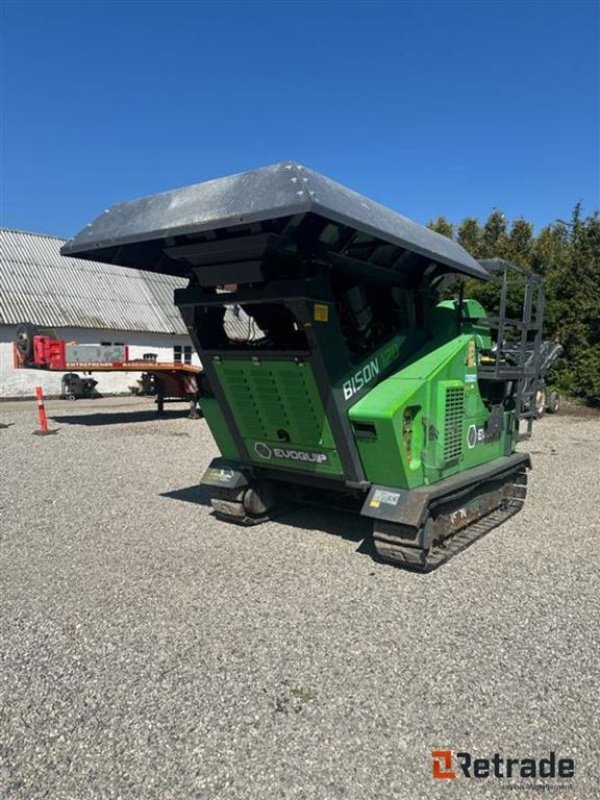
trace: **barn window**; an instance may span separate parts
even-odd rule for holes
[[[191,345],[175,345],[173,349],[174,355],[174,363],[180,363],[191,364],[192,360],[192,349]]]

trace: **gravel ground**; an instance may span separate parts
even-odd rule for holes
[[[177,412],[157,422],[147,400],[119,399],[48,403],[58,435],[34,438],[35,408],[31,403],[0,404],[0,421],[15,423],[0,432],[2,456],[0,797],[4,800],[118,798],[198,799],[277,798],[335,799],[505,797],[506,780],[431,780],[431,749],[470,750],[474,755],[541,756],[552,750],[576,760],[576,779],[553,781],[552,797],[599,797],[598,631],[600,416],[546,418],[537,425],[530,447],[535,462],[525,511],[432,574],[422,577],[375,561],[361,542],[369,530],[366,521],[309,508],[250,530],[216,522],[197,481],[216,449],[204,421],[190,421]],[[511,798],[536,795],[518,782]]]

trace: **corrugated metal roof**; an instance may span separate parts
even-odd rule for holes
[[[183,334],[187,332],[179,313],[173,302],[173,291],[188,284],[185,279],[90,261],[60,255],[60,249],[66,240],[56,237],[0,228],[0,324],[12,324],[27,321],[46,327],[75,327]]]

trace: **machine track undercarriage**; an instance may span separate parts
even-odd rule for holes
[[[417,571],[426,572],[432,571],[468,547],[487,532],[500,525],[521,510],[525,499],[527,487],[527,471],[524,467],[502,478],[467,490],[459,496],[448,496],[435,501],[428,507],[426,517],[418,527],[378,521],[374,523],[373,535],[375,547],[379,556],[385,560]]]
[[[525,454],[510,458],[514,465],[489,477],[476,477],[465,482],[465,473],[460,475],[461,480],[450,480],[422,492],[419,507],[414,506],[415,517],[412,523],[375,519],[373,523],[373,543],[378,556],[383,560],[419,572],[430,572],[467,548],[478,539],[520,511],[526,498],[529,457]],[[211,505],[218,519],[243,526],[256,526],[289,511],[298,505],[306,503],[335,511],[359,510],[362,500],[358,502],[356,496],[339,494],[311,488],[289,487],[276,481],[250,479],[240,488],[212,488]]]

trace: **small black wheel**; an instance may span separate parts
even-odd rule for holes
[[[243,505],[245,509],[250,515],[259,517],[267,513],[277,502],[277,491],[275,485],[270,481],[257,481],[245,491],[243,498]]]
[[[547,412],[553,414],[558,412],[560,404],[560,400],[559,396],[557,392],[552,391],[549,394],[546,407]]]
[[[33,355],[33,339],[37,332],[36,326],[31,323],[27,322],[19,324],[16,331],[15,342],[18,352],[27,358]]]

